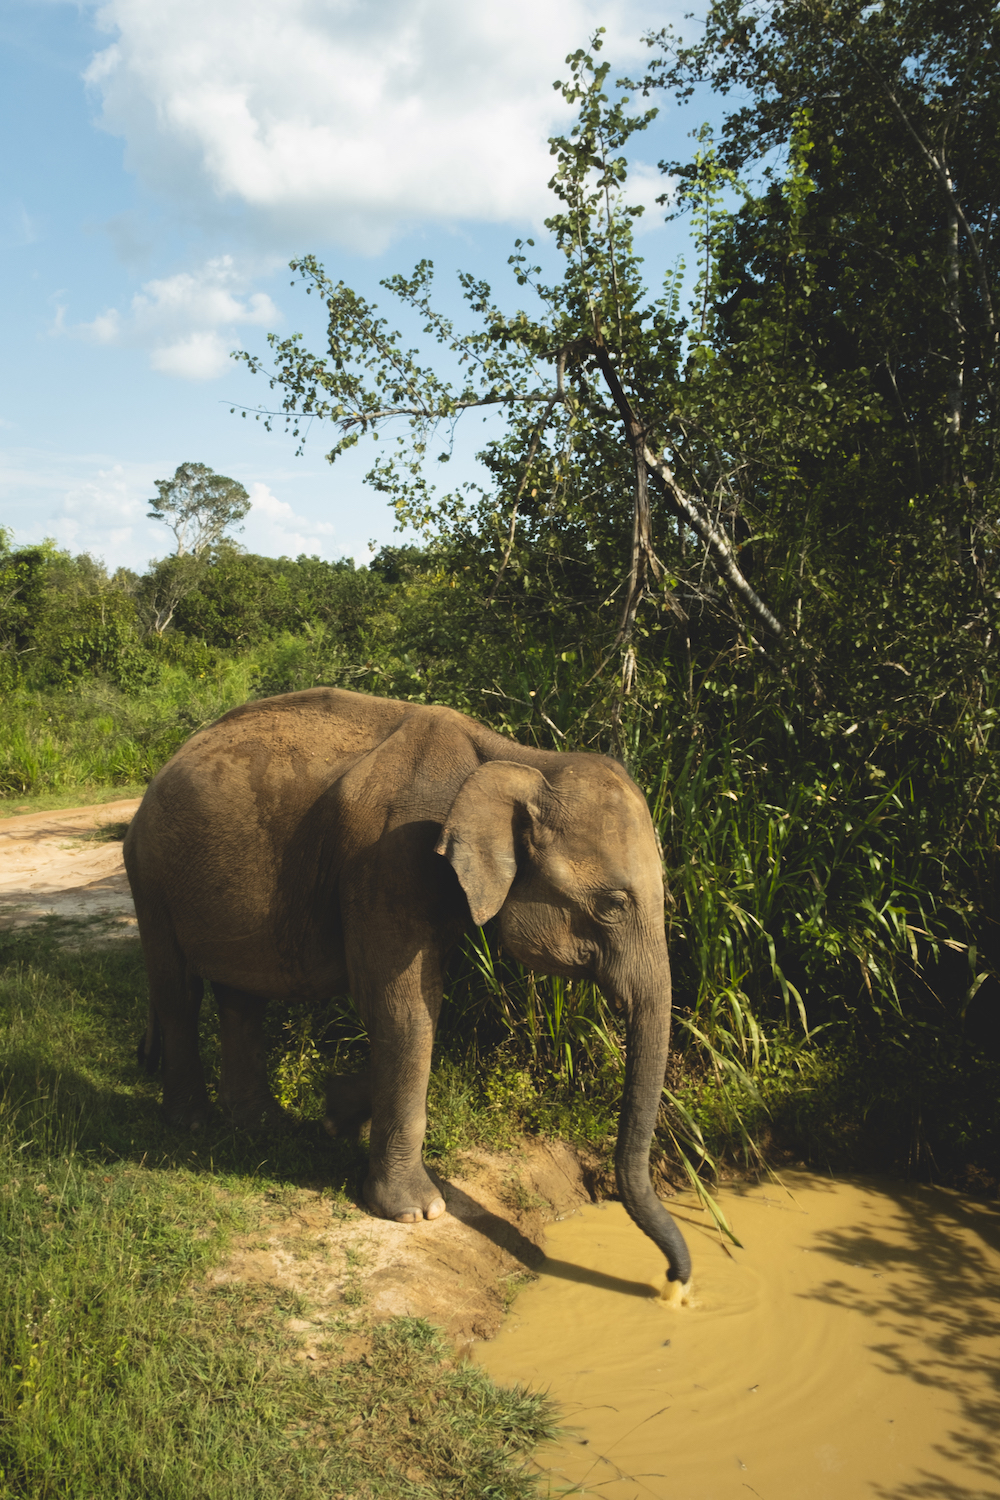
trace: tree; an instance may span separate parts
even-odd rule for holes
[[[197,557],[221,538],[226,530],[244,519],[252,506],[243,484],[218,474],[206,465],[189,462],[180,464],[171,480],[155,481],[159,499],[151,501],[149,518],[162,521],[173,531],[176,539],[176,556],[181,557],[189,553]]]
[[[726,171],[758,172],[758,184],[724,228],[709,315],[712,358],[738,390],[815,386],[834,398],[833,442],[803,442],[784,478],[772,462],[757,474],[752,492],[758,566],[773,578],[783,556],[790,576],[785,608],[806,644],[815,720],[835,712],[869,728],[868,748],[887,770],[918,777],[926,802],[943,819],[952,796],[964,807],[963,760],[981,810],[995,787],[981,725],[992,695],[998,611],[997,312],[1000,265],[995,227],[1000,207],[1000,14],[992,0],[885,0],[881,2],[716,0],[697,44],[686,48],[666,31],[648,39],[658,53],[644,86],[687,96],[698,82],[740,98],[721,127],[717,160]],[[695,159],[663,164],[692,192],[703,169]],[[957,735],[946,780],[941,775],[943,739]]]
[[[730,258],[732,308],[749,297],[757,304],[789,280],[775,247],[774,229],[784,219],[774,159],[785,156],[797,128],[808,136],[809,201],[801,214],[799,253],[814,269],[809,323],[827,365],[864,367],[885,410],[886,426],[878,441],[892,443],[897,490],[924,492],[944,483],[957,509],[992,514],[997,448],[998,283],[1000,270],[995,224],[1000,205],[1000,14],[992,0],[836,0],[718,1],[710,5],[703,37],[685,48],[666,30],[647,39],[660,53],[644,83],[647,90],[670,88],[683,98],[701,81],[724,95],[737,88],[743,101],[723,124],[719,158],[732,169],[767,160],[764,192],[734,227]],[[687,180],[695,169],[693,163],[664,164]]]
[[[16,684],[21,677],[25,656],[34,649],[34,634],[45,605],[45,570],[51,555],[51,543],[38,547],[10,551],[8,546],[9,532],[4,531],[0,541],[0,689],[6,690]]]
[[[124,590],[135,598],[139,620],[146,632],[162,637],[172,624],[178,607],[186,597],[199,587],[208,562],[206,550],[199,553],[179,553],[153,562],[148,573]]]
[[[551,183],[561,208],[546,224],[565,260],[564,280],[548,287],[528,259],[534,241],[517,242],[511,261],[519,284],[538,297],[540,311],[507,313],[494,303],[490,287],[470,274],[460,279],[481,331],[463,335],[431,306],[433,267],[424,260],[409,277],[391,276],[382,285],[420,318],[426,334],[463,366],[466,381],[457,389],[403,342],[374,306],[342,283],[334,284],[313,256],[291,263],[310,293],[317,292],[328,311],[328,359],[306,351],[298,335],[282,341],[270,335],[276,366],[268,371],[255,355],[242,357],[284,395],[280,413],[258,412],[268,425],[276,415],[299,437],[304,419],[318,417],[338,423],[342,436],[328,456],[332,463],[364,434],[375,434],[396,420],[409,423],[409,440],[400,436],[395,454],[377,458],[368,480],[392,500],[402,523],[455,528],[469,511],[466,496],[434,497],[421,468],[438,428],[450,428],[467,410],[498,405],[508,413],[509,437],[484,455],[498,488],[483,498],[480,513],[499,545],[487,602],[517,564],[518,535],[537,512],[574,517],[575,525],[606,532],[606,516],[598,522],[588,477],[597,474],[601,501],[613,501],[616,542],[621,548],[615,626],[604,643],[607,660],[624,653],[626,678],[638,612],[652,598],[683,620],[685,611],[668,581],[671,572],[657,552],[670,545],[667,534],[655,538],[651,482],[658,488],[663,532],[694,531],[718,576],[766,632],[780,636],[781,624],[741,571],[730,535],[715,522],[716,467],[686,463],[677,415],[680,345],[675,288],[669,281],[660,297],[648,300],[632,245],[631,223],[643,210],[627,205],[625,147],[630,137],[647,126],[655,113],[630,114],[627,95],[611,101],[605,89],[609,67],[581,49],[569,58],[570,80],[557,86],[580,113],[570,135],[551,141],[557,169]],[[703,603],[707,592],[696,583],[694,568],[688,586]],[[489,516],[502,510],[505,522],[494,528]],[[627,512],[620,503],[623,492],[632,496]]]

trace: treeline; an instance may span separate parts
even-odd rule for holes
[[[358,653],[386,638],[384,614],[401,566],[393,553],[385,552],[367,569],[356,570],[350,561],[327,562],[316,557],[270,559],[252,555],[224,541],[198,556],[170,557],[153,564],[144,575],[122,567],[110,574],[102,563],[86,554],[72,556],[51,544],[0,551],[0,685],[5,689],[67,688],[96,673],[127,692],[155,681],[159,663],[174,663],[198,672],[216,664],[220,653],[240,652],[285,635],[323,634],[330,647]]]
[[[243,698],[330,684],[421,701],[445,703],[531,731],[534,694],[526,679],[542,681],[549,652],[542,644],[525,645],[521,628],[511,631],[500,610],[485,617],[463,553],[445,545],[384,547],[365,568],[344,560],[256,556],[224,539],[201,552],[156,560],[144,574],[122,567],[112,572],[88,554],[74,556],[51,544],[0,548],[0,686],[6,709],[0,732],[0,796],[17,797],[70,785],[148,778],[188,732]],[[73,747],[105,721],[109,755],[104,763],[91,757],[85,773]],[[535,715],[535,728],[552,737],[542,717]],[[69,737],[58,743],[60,724]]]

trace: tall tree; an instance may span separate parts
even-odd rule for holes
[[[617,580],[609,580],[617,598],[616,625],[605,643],[609,657],[623,652],[627,677],[637,618],[643,603],[656,598],[681,621],[685,614],[662,558],[679,526],[700,539],[715,571],[763,631],[779,636],[782,625],[739,568],[731,536],[717,520],[718,465],[686,463],[676,412],[680,348],[675,286],[670,278],[659,297],[646,292],[632,242],[632,222],[643,210],[628,205],[626,146],[631,136],[647,126],[656,111],[633,114],[627,93],[612,100],[606,90],[609,65],[594,60],[602,41],[597,33],[590,53],[581,49],[569,58],[570,79],[557,86],[579,114],[569,135],[552,139],[556,171],[550,184],[560,204],[547,225],[564,260],[563,280],[548,286],[530,260],[533,242],[517,242],[511,261],[519,284],[535,296],[535,313],[503,311],[488,285],[472,275],[461,276],[466,301],[480,321],[479,331],[463,335],[431,303],[432,265],[422,261],[411,277],[391,276],[382,285],[420,318],[426,334],[459,363],[466,377],[458,388],[438,374],[430,357],[406,347],[375,307],[342,283],[334,284],[313,256],[292,263],[294,269],[327,306],[327,356],[317,357],[296,337],[272,341],[274,368],[248,354],[245,361],[283,394],[280,413],[257,412],[266,422],[281,416],[297,436],[306,417],[333,420],[343,434],[328,456],[332,462],[362,437],[400,419],[410,425],[393,454],[378,457],[368,479],[394,502],[402,522],[456,528],[470,512],[460,496],[434,497],[422,470],[435,434],[475,407],[500,406],[507,414],[508,434],[483,455],[497,485],[478,506],[479,522],[497,539],[492,581],[484,592],[490,605],[507,573],[518,570],[519,538],[540,517],[558,531],[560,520],[606,539],[608,521],[621,549]],[[615,515],[600,515],[609,502]]]
[[[199,556],[222,538],[223,534],[246,516],[252,506],[247,491],[239,482],[216,473],[204,464],[188,462],[180,464],[171,479],[154,481],[159,497],[150,502],[149,518],[162,521],[173,531],[176,541],[176,556],[181,557],[188,553]]]
[[[918,789],[923,850],[936,852],[945,888],[954,880],[963,839],[974,849],[976,825],[989,845],[1000,800],[1000,768],[994,741],[995,647],[1000,628],[997,436],[997,313],[1000,279],[996,226],[1000,201],[1000,11],[986,0],[883,0],[874,4],[851,0],[720,0],[710,6],[701,40],[687,47],[666,31],[649,38],[655,56],[644,87],[690,99],[699,83],[733,99],[714,148],[716,168],[756,184],[718,225],[714,283],[706,303],[702,382],[723,378],[749,415],[754,397],[765,461],[744,470],[738,508],[749,533],[740,559],[782,609],[797,639],[781,709],[798,734],[852,735],[851,754]],[[703,144],[687,158],[662,164],[680,178],[680,200],[703,192],[707,156]],[[717,436],[725,432],[721,391],[710,419]],[[786,436],[785,450],[766,430],[772,420]],[[982,865],[970,879],[992,882]]]
[[[865,368],[883,405],[894,460],[910,465],[901,487],[925,493],[943,482],[956,496],[955,511],[966,511],[966,543],[974,548],[975,512],[991,514],[996,479],[1000,260],[996,232],[1000,195],[1000,12],[991,0],[801,0],[719,0],[709,7],[703,36],[695,46],[682,46],[667,30],[647,39],[659,54],[644,84],[648,90],[671,89],[683,98],[704,81],[724,96],[737,89],[742,102],[724,119],[718,155],[726,166],[746,172],[755,161],[764,164],[765,191],[735,225],[729,264],[732,304],[788,288],[787,259],[774,231],[789,215],[781,201],[780,164],[798,129],[808,135],[809,202],[801,216],[799,255],[813,267],[810,320],[830,368]],[[687,181],[697,170],[693,161],[663,164]]]

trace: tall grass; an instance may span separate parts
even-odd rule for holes
[[[597,986],[593,982],[538,975],[502,954],[490,929],[480,929],[466,939],[452,971],[447,1002],[452,1013],[446,1025],[470,1041],[473,1047],[499,1047],[509,1050],[512,1044],[534,1070],[558,1085],[573,1087],[583,1076],[610,1072],[614,1077],[624,1072],[622,1029]]]
[[[799,1030],[804,1037],[841,1007],[865,997],[875,1009],[902,1006],[900,986],[913,979],[924,957],[935,958],[940,945],[963,948],[935,909],[933,895],[919,886],[920,862],[905,856],[901,829],[914,821],[913,788],[905,782],[889,787],[860,783],[859,775],[835,766],[825,777],[764,781],[745,750],[739,757],[725,744],[713,751],[690,749],[678,767],[664,767],[654,802],[672,892],[671,925],[684,1027],[715,1051],[755,1069],[767,1048],[768,1029]]]
[[[257,669],[247,660],[225,660],[195,677],[168,663],[159,666],[155,681],[129,695],[100,679],[86,679],[69,691],[15,690],[5,696],[3,720],[0,724],[0,797],[18,797],[57,791],[65,787],[110,786],[145,783],[193,732],[251,696]]]

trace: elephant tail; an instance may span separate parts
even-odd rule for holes
[[[155,1075],[159,1069],[162,1057],[162,1036],[158,1020],[151,1006],[150,1007],[146,1031],[140,1038],[137,1049],[137,1063],[150,1076]]]

